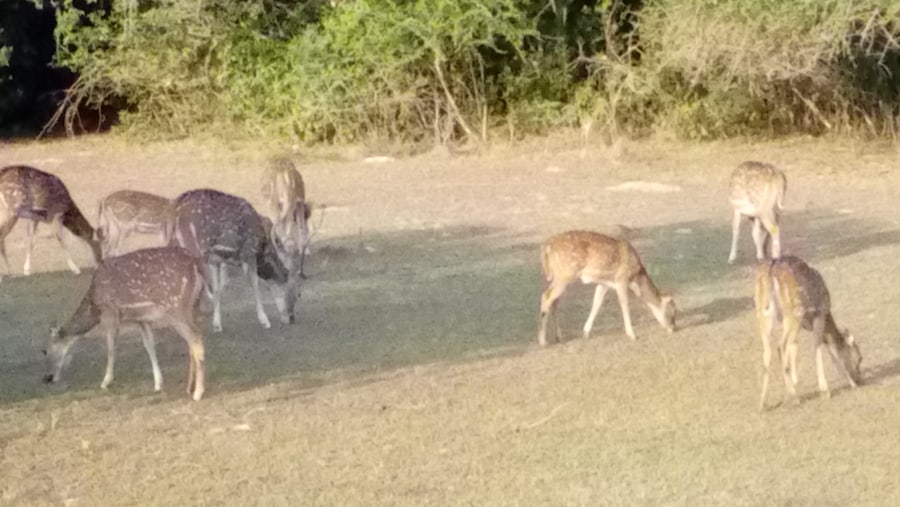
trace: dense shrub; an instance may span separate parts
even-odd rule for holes
[[[120,0],[89,10],[75,0],[58,1],[57,62],[80,76],[60,110],[70,126],[83,106],[113,105],[124,111],[121,122],[126,128],[155,135],[185,135],[210,127],[289,137],[307,142],[350,141],[373,136],[403,141],[473,139],[538,132],[560,125],[592,125],[613,135],[642,135],[661,129],[692,138],[860,130],[879,136],[894,135],[900,89],[899,0],[331,0],[262,0],[258,2],[155,0]]]

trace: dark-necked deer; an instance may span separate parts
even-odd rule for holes
[[[68,265],[72,272],[78,274],[80,270],[71,257],[63,237],[63,228],[85,241],[91,248],[96,262],[100,262],[101,254],[99,244],[94,238],[94,230],[73,201],[66,187],[58,177],[32,167],[19,165],[0,168],[0,254],[5,264],[7,274],[9,274],[9,266],[5,248],[5,239],[19,218],[28,220],[26,257],[23,271],[25,275],[31,274],[31,260],[35,231],[39,222],[51,223],[56,235],[66,254]]]
[[[547,346],[546,329],[550,313],[554,314],[556,322],[556,341],[560,340],[561,334],[557,310],[559,300],[569,284],[579,278],[584,284],[597,284],[591,311],[583,329],[583,336],[587,339],[608,289],[612,288],[616,290],[622,312],[626,334],[632,339],[636,338],[631,324],[628,293],[629,289],[646,303],[659,323],[670,332],[675,332],[676,307],[671,296],[661,294],[648,275],[635,249],[626,241],[612,238],[595,232],[585,231],[569,231],[549,238],[541,247],[541,257],[544,276],[549,285],[542,295],[540,315],[541,319],[538,341],[540,345]]]
[[[741,219],[745,216],[753,220],[752,236],[756,247],[756,254],[758,261],[765,258],[766,241],[771,240],[771,258],[779,258],[781,253],[779,218],[787,186],[785,174],[770,164],[752,161],[748,161],[741,164],[733,171],[730,182],[730,202],[733,208],[732,241],[728,262],[733,263],[736,258]]]
[[[261,192],[268,215],[273,220],[274,231],[288,252],[299,252],[300,263],[299,272],[303,277],[303,262],[309,246],[309,226],[308,221],[312,209],[306,200],[304,180],[291,160],[284,158],[275,158],[270,161],[263,173],[262,178]]]
[[[264,328],[271,328],[269,320],[262,303],[258,285],[260,278],[269,282],[283,323],[294,322],[294,305],[298,295],[297,276],[285,266],[299,265],[298,261],[287,261],[292,254],[284,251],[272,229],[271,222],[258,214],[248,202],[240,197],[210,189],[199,189],[183,193],[173,201],[171,220],[174,233],[172,239],[191,253],[207,262],[214,309],[213,318],[213,328],[216,333],[221,331],[220,297],[227,281],[226,270],[227,263],[241,265],[248,278],[254,293],[258,320]]]
[[[796,370],[797,340],[801,328],[812,331],[815,341],[818,387],[823,396],[831,396],[824,370],[822,354],[826,346],[836,367],[844,373],[853,388],[860,382],[860,367],[862,356],[853,336],[846,330],[839,330],[831,313],[829,292],[820,273],[798,258],[791,255],[759,264],[755,271],[755,301],[757,320],[763,347],[763,375],[759,409],[765,409],[768,386],[772,336],[775,325],[780,320],[783,325],[781,343],[777,348],[788,393],[796,400],[797,374]]]
[[[157,358],[152,326],[167,326],[172,328],[187,342],[189,349],[188,392],[196,400],[200,400],[204,392],[205,353],[199,305],[205,285],[200,262],[183,249],[175,246],[140,250],[104,260],[94,273],[90,287],[73,315],[63,326],[53,329],[47,353],[49,370],[45,378],[46,383],[58,381],[72,346],[79,338],[98,325],[103,326],[107,340],[107,365],[101,388],[106,389],[112,381],[115,358],[115,344],[121,324],[134,323],[141,327],[143,343],[151,361],[155,391],[161,391],[163,381]]]
[[[117,255],[121,253],[122,243],[132,233],[153,234],[160,236],[161,244],[166,246],[169,242],[168,227],[168,217],[171,201],[164,197],[144,192],[129,190],[120,190],[108,195],[100,202],[97,232],[97,239],[100,240],[104,257]]]

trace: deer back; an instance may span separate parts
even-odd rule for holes
[[[282,223],[286,221],[295,219],[296,209],[305,202],[305,185],[302,177],[291,160],[286,158],[276,158],[271,160],[263,173],[261,192],[263,199],[271,210],[280,209],[280,215],[271,217],[277,222]]]
[[[255,261],[260,245],[260,238],[265,234],[260,217],[247,201],[237,196],[210,189],[200,189],[186,192],[177,197],[173,202],[171,219],[174,225],[174,233],[173,240],[196,256],[206,258],[214,261],[218,259],[236,262],[250,262]]]
[[[790,314],[802,319],[805,327],[809,328],[811,318],[817,315],[826,316],[831,313],[830,294],[820,273],[800,259],[793,256],[787,256],[768,262],[768,275],[772,281],[774,302],[781,314]]]
[[[783,208],[783,201],[786,190],[786,178],[784,173],[771,164],[753,161],[748,161],[739,165],[732,173],[730,185],[730,200],[735,209],[746,210],[748,214],[753,214],[755,210],[766,209]]]
[[[95,273],[91,286],[94,303],[101,308],[114,308],[126,315],[130,313],[139,313],[149,308],[160,309],[168,312],[187,311],[193,307],[204,285],[203,272],[199,260],[182,247],[168,246],[169,247],[147,248],[104,260]]]
[[[166,225],[171,201],[164,197],[149,193],[131,190],[120,190],[106,196],[101,203],[100,221],[114,221],[118,223],[129,224],[138,230],[151,229],[157,229]]]
[[[29,166],[17,165],[0,169],[0,206],[5,207],[8,212],[20,218],[43,222],[48,222],[59,217],[63,226],[75,235],[88,243],[94,255],[95,261],[99,262],[101,255],[99,243],[95,238],[95,231],[72,199],[66,187],[60,179],[54,175]]]
[[[629,281],[643,270],[639,256],[628,242],[590,231],[568,231],[552,237],[545,242],[542,249],[542,261],[545,277],[549,280],[559,279],[571,281],[579,278],[586,283],[610,282],[621,279]]]
[[[59,178],[51,174],[32,167],[21,165],[0,168],[0,195],[3,199],[3,204],[21,218],[43,221],[48,221],[75,206],[66,187]]]

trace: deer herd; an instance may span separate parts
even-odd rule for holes
[[[260,279],[270,289],[282,323],[291,324],[295,319],[294,311],[310,239],[308,221],[311,211],[301,175],[289,158],[274,158],[262,172],[261,195],[267,215],[260,215],[246,199],[212,189],[189,190],[172,199],[134,190],[120,190],[106,196],[100,203],[96,231],[74,202],[60,178],[30,166],[16,165],[0,169],[0,252],[9,275],[4,240],[19,219],[27,220],[27,246],[23,274],[30,275],[33,238],[39,222],[49,223],[66,253],[68,266],[76,274],[80,272],[67,249],[63,228],[89,245],[97,265],[87,292],[68,321],[53,329],[45,352],[48,362],[47,382],[58,382],[74,342],[99,325],[107,338],[107,367],[101,386],[104,390],[113,382],[116,340],[122,323],[138,325],[152,368],[155,391],[162,390],[162,377],[155,349],[154,327],[170,327],[188,343],[188,393],[197,401],[205,391],[205,357],[201,307],[204,296],[212,300],[213,332],[222,332],[220,301],[230,264],[241,267],[253,292],[258,322],[267,330],[271,324],[262,302]],[[750,219],[758,264],[754,270],[754,298],[758,328],[763,346],[763,369],[760,408],[766,409],[774,327],[780,322],[783,330],[776,347],[788,393],[797,401],[797,338],[802,327],[813,333],[819,390],[826,397],[830,392],[822,363],[825,350],[853,388],[860,384],[860,350],[852,334],[838,328],[831,312],[829,293],[821,274],[797,257],[781,255],[779,220],[787,185],[784,173],[770,164],[749,161],[738,166],[731,175],[729,199],[734,212],[729,263],[736,261],[741,220]],[[547,324],[553,314],[555,322],[554,342],[562,339],[556,308],[568,285],[577,280],[596,285],[592,307],[582,330],[587,339],[608,290],[614,289],[620,306],[626,335],[636,340],[630,314],[629,291],[642,300],[669,334],[675,332],[677,309],[673,297],[659,290],[650,277],[636,249],[627,241],[590,231],[574,230],[552,236],[540,246],[542,271],[547,285],[541,297],[538,344],[547,346]],[[123,240],[134,233],[158,236],[160,246],[123,253]]]

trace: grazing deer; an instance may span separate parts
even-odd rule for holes
[[[781,343],[777,349],[781,360],[785,384],[792,398],[797,399],[796,387],[797,381],[796,364],[797,340],[801,327],[811,331],[815,340],[818,387],[824,397],[831,396],[824,372],[822,353],[826,346],[836,367],[843,371],[852,387],[860,383],[860,366],[862,359],[859,348],[849,331],[838,329],[831,312],[829,292],[821,275],[799,258],[787,256],[760,264],[755,271],[755,303],[758,326],[763,345],[763,373],[760,409],[765,409],[771,357],[771,339],[776,322],[780,320],[783,325]]]
[[[100,262],[101,256],[99,244],[94,238],[94,230],[72,200],[66,187],[58,177],[35,168],[21,165],[14,165],[0,169],[0,255],[3,259],[8,275],[10,271],[5,248],[5,239],[20,217],[27,220],[27,249],[23,271],[26,276],[31,274],[31,258],[35,233],[39,222],[50,223],[54,229],[57,238],[65,251],[69,268],[73,273],[78,274],[80,270],[73,260],[64,240],[62,228],[66,229],[89,244],[91,248],[96,262]]]
[[[163,381],[155,349],[155,340],[151,327],[155,325],[172,327],[187,343],[189,348],[188,392],[195,401],[200,400],[204,392],[204,344],[199,305],[205,284],[200,263],[186,251],[177,247],[162,247],[135,251],[121,256],[104,260],[94,273],[90,287],[75,312],[65,325],[52,330],[50,343],[46,352],[49,368],[44,380],[49,383],[58,381],[72,346],[79,338],[99,324],[105,329],[107,343],[107,365],[101,388],[106,390],[112,381],[115,356],[115,344],[122,323],[137,323],[141,328],[144,346],[150,358],[153,374],[155,391],[161,391]]]
[[[757,260],[765,259],[766,242],[771,238],[771,258],[779,258],[781,254],[779,215],[782,209],[787,184],[785,174],[770,164],[752,161],[748,161],[739,165],[732,173],[730,185],[730,202],[733,208],[732,241],[728,262],[733,263],[736,258],[741,219],[745,216],[753,220],[752,236],[756,247]]]
[[[559,300],[569,284],[579,278],[584,284],[597,284],[591,311],[583,329],[583,338],[588,338],[594,322],[608,289],[612,288],[616,290],[622,312],[626,334],[636,340],[630,317],[628,289],[632,291],[646,303],[659,323],[671,333],[676,330],[676,309],[673,299],[669,296],[661,294],[648,275],[636,251],[627,241],[615,239],[595,232],[583,231],[569,231],[554,236],[543,243],[541,251],[543,274],[549,284],[542,294],[540,315],[541,319],[538,341],[541,346],[547,346],[546,331],[549,314],[553,312],[556,322],[556,342],[560,340],[560,329],[557,308]]]
[[[303,268],[303,262],[309,246],[309,229],[308,222],[311,212],[311,206],[306,202],[304,182],[301,175],[291,160],[286,158],[276,158],[270,161],[263,174],[262,179],[261,193],[269,216],[273,222],[274,231],[288,252],[299,252],[300,264],[299,269],[300,275],[304,277]]]
[[[173,234],[172,241],[187,249],[192,255],[202,258],[207,264],[214,308],[213,319],[213,328],[216,333],[222,331],[220,304],[220,297],[227,281],[226,264],[240,264],[247,275],[255,297],[258,321],[267,330],[271,325],[262,303],[258,285],[260,277],[270,282],[275,301],[284,323],[294,323],[294,306],[298,295],[297,278],[286,265],[297,265],[296,261],[290,261],[292,253],[285,252],[273,230],[272,224],[267,218],[261,217],[247,201],[239,197],[210,189],[199,189],[183,193],[174,200],[170,217]]]
[[[104,257],[118,255],[121,251],[122,243],[124,239],[133,233],[154,234],[159,235],[163,245],[169,244],[168,217],[171,201],[164,197],[144,192],[129,190],[120,190],[108,195],[100,202],[98,226],[96,235],[101,244]]]

